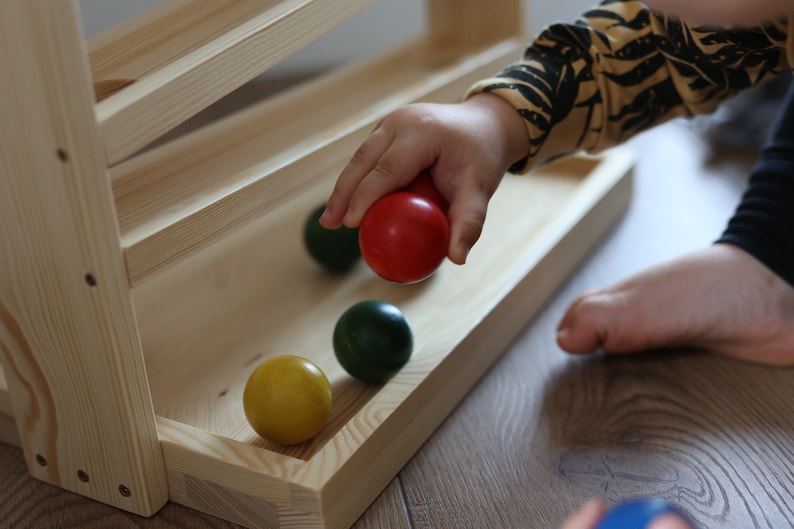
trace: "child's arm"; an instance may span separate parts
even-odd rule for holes
[[[489,94],[479,94],[458,105],[418,104],[401,108],[386,117],[363,143],[340,175],[321,221],[324,226],[334,228],[343,223],[348,226],[357,226],[368,208],[375,200],[409,183],[423,169],[431,167],[434,183],[450,204],[449,215],[452,242],[447,255],[455,263],[464,264],[469,250],[479,236],[485,217],[488,202],[509,166],[529,152],[529,141],[523,121],[513,107],[500,98]]]
[[[786,69],[786,25],[783,20],[756,28],[735,28],[732,32],[690,27],[676,20],[652,12],[635,0],[609,0],[585,14],[577,23],[551,25],[528,47],[523,60],[473,87],[464,103],[453,105],[420,104],[404,107],[386,117],[367,139],[341,174],[321,222],[327,227],[356,226],[369,206],[380,197],[405,185],[423,169],[429,169],[438,188],[450,204],[451,241],[448,256],[453,262],[462,263],[481,232],[488,202],[506,169],[522,173],[542,163],[579,151],[598,152],[670,118],[712,112],[722,100]]]
[[[623,142],[640,132],[675,117],[711,113],[726,99],[789,68],[786,55],[787,23],[780,20],[756,27],[735,27],[730,30],[690,26],[679,20],[651,11],[642,3],[631,0],[608,0],[584,14],[576,24],[554,24],[539,35],[526,51],[523,60],[507,67],[498,76],[478,82],[469,93],[489,92],[504,98],[523,116],[532,144],[525,166],[513,167],[517,173],[538,164],[579,151],[596,152]]]

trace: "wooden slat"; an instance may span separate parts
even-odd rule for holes
[[[97,103],[96,112],[106,144],[106,156],[111,165],[124,159],[183,121],[279,62],[351,16],[372,4],[375,0],[176,0],[96,38],[91,45],[94,81],[98,91],[104,96],[120,87],[124,89]]]
[[[132,512],[149,515],[157,511],[167,500],[166,474],[158,441],[145,367],[116,227],[113,199],[94,115],[92,88],[75,2],[60,0],[7,0],[0,3],[0,123],[0,274],[0,355],[21,443],[31,475],[45,481]]]
[[[352,153],[378,119],[401,104],[424,99],[443,101],[458,100],[469,85],[516,56],[521,44],[518,40],[509,40],[441,67],[429,60],[429,41],[421,40],[297,89],[209,128],[116,167],[113,172],[115,193],[130,282],[134,285],[191,255],[293,195],[314,179],[334,176],[327,173]]]
[[[88,45],[92,76],[96,84],[134,82],[181,58],[242,25],[252,18],[260,15],[278,4],[278,0],[206,0],[168,0],[119,25],[113,27],[89,39]],[[113,94],[105,94],[100,100]]]
[[[158,426],[169,476],[171,500],[229,520],[247,527],[309,528],[316,527],[317,518],[315,512],[299,511],[294,507],[295,497],[311,497],[318,503],[318,491],[305,489],[289,480],[290,476],[303,465],[303,461],[224,438],[168,419],[158,418]]]

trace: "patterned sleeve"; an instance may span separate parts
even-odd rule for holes
[[[635,0],[607,0],[586,13],[574,24],[554,24],[543,31],[527,49],[522,60],[509,66],[495,77],[481,81],[472,87],[466,97],[482,92],[491,92],[504,98],[520,112],[529,130],[531,145],[530,154],[511,168],[512,172],[524,172],[534,165],[579,151],[596,152],[624,141],[643,130],[677,116],[689,116],[711,112],[726,98],[773,76],[787,68],[787,20],[776,20],[760,27],[720,28],[691,27],[676,19],[659,15]]]

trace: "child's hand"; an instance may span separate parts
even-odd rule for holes
[[[569,516],[560,529],[593,529],[597,526],[598,521],[602,519],[605,513],[605,508],[599,501],[590,501]]]
[[[561,529],[596,529],[603,520],[606,513],[606,508],[599,502],[594,500],[587,503],[568,517],[561,527]],[[663,513],[653,518],[648,524],[643,527],[636,527],[633,525],[619,525],[623,529],[694,529],[689,521],[675,513]],[[610,527],[615,527],[615,524],[610,524]]]
[[[514,108],[499,97],[489,94],[479,94],[461,104],[415,104],[401,108],[385,117],[356,152],[339,177],[320,222],[325,228],[335,228],[343,224],[350,227],[358,227],[364,214],[377,199],[408,184],[423,170],[428,169],[437,188],[449,203],[449,217],[451,233],[448,257],[457,264],[463,264],[470,249],[479,237],[485,219],[487,204],[509,166],[529,152],[528,134],[522,118]]]

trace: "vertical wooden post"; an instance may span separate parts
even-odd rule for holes
[[[63,0],[3,0],[0,4],[0,258],[0,356],[8,382],[14,414],[30,472],[33,476],[58,486],[138,514],[151,515],[167,501],[167,484],[139,337],[121,251],[112,193],[94,111],[93,92],[76,2]]]
[[[435,46],[442,56],[454,57],[474,48],[496,41],[523,35],[522,18],[522,0],[426,0],[428,19],[428,29]]]

